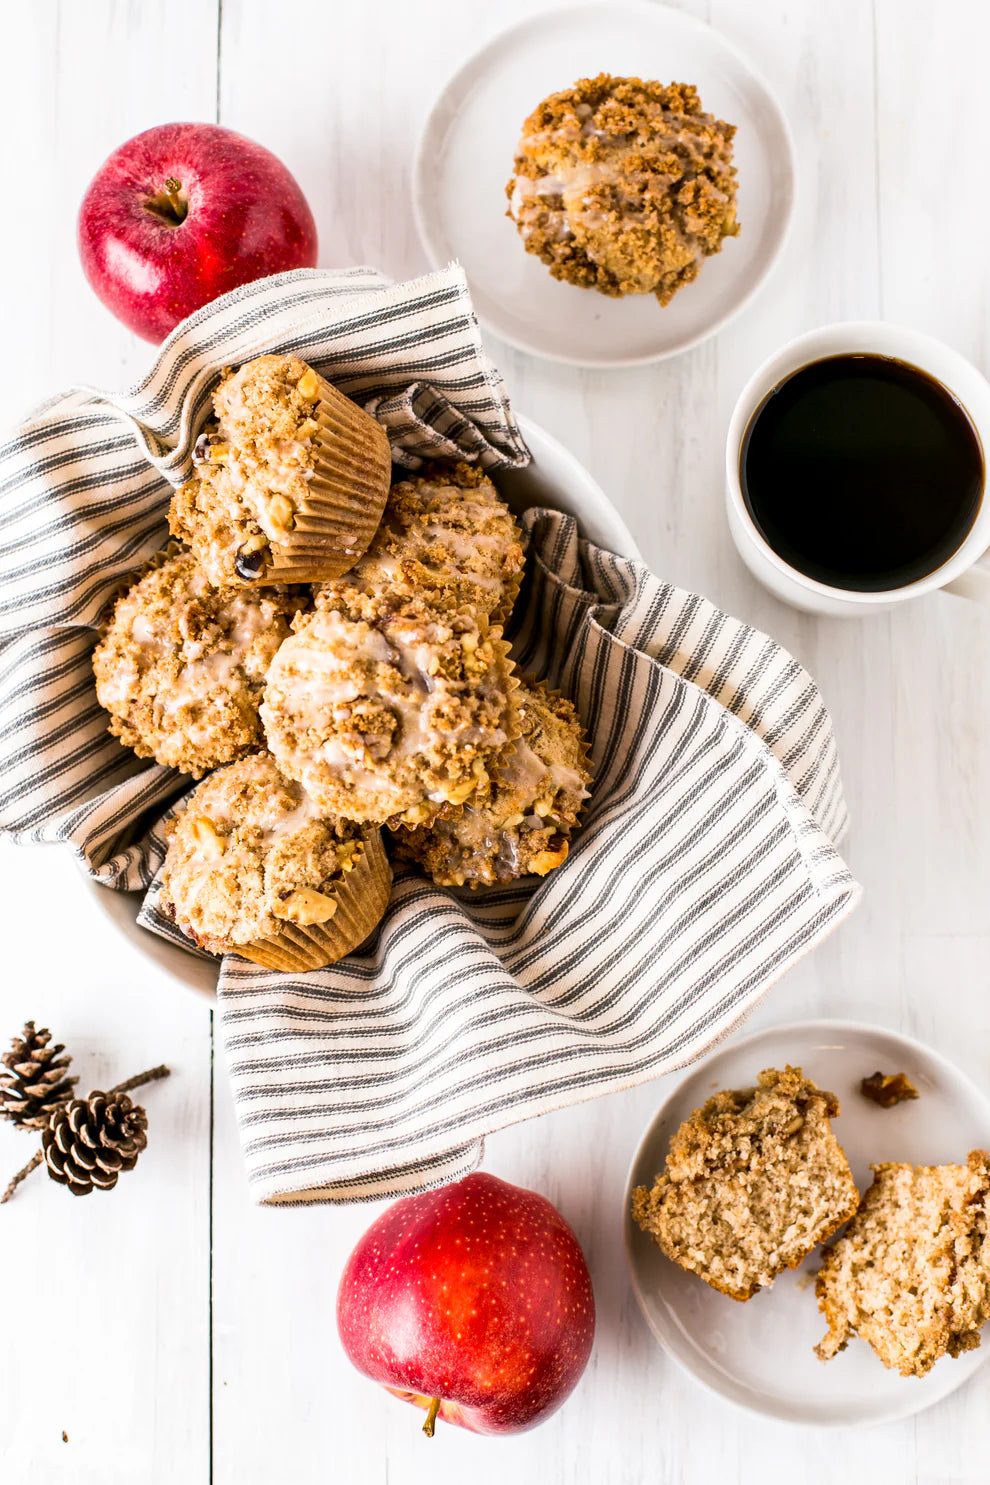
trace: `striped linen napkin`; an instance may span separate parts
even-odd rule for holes
[[[454,1179],[479,1164],[485,1135],[512,1122],[655,1077],[700,1056],[742,1019],[778,977],[854,907],[860,891],[835,849],[847,825],[830,718],[810,677],[773,641],[624,559],[580,540],[573,520],[550,510],[527,511],[528,572],[513,624],[518,663],[573,697],[591,736],[595,791],[566,865],[545,879],[479,892],[440,890],[411,871],[399,872],[388,914],[373,938],[343,963],[301,976],[276,975],[229,955],[220,968],[220,1021],[252,1193],[259,1202],[351,1201],[392,1196]],[[218,367],[272,349],[296,349],[381,418],[402,464],[435,452],[471,456],[495,471],[527,460],[498,377],[483,352],[461,271],[454,269],[393,288],[369,271],[291,274],[250,286],[203,310],[169,340],[143,387],[120,399],[79,392],[49,405],[0,452],[0,573],[6,568],[0,674],[0,824],[22,841],[62,841],[90,875],[111,888],[148,889],[139,921],[174,940],[180,936],[157,911],[157,874],[164,852],[162,815],[190,782],[174,771],[136,761],[108,736],[88,671],[95,622],[121,577],[160,546],[170,481],[181,482]]]

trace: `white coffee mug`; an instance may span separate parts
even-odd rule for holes
[[[831,325],[808,333],[785,345],[754,373],[739,396],[731,417],[726,442],[726,484],[729,527],[738,552],[753,575],[781,600],[806,611],[833,616],[858,616],[883,611],[934,589],[942,589],[990,604],[990,495],[988,488],[987,452],[990,448],[990,383],[969,361],[944,343],[917,331],[881,322],[856,321]],[[863,353],[894,358],[914,366],[944,386],[963,405],[979,437],[983,449],[984,479],[979,510],[969,531],[952,555],[932,572],[898,588],[881,591],[852,591],[824,584],[791,566],[765,541],[746,506],[741,485],[740,462],[743,440],[752,418],[770,392],[800,368],[830,356]]]

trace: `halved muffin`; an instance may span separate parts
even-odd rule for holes
[[[634,1191],[633,1216],[670,1259],[734,1300],[747,1301],[785,1269],[794,1267],[855,1213],[859,1196],[847,1161],[829,1123],[839,1112],[838,1099],[803,1076],[801,1069],[788,1066],[783,1072],[771,1068],[759,1073],[757,1087],[719,1092],[694,1111],[674,1135],[664,1170],[651,1187],[641,1186]]]
[[[822,1361],[832,1359],[855,1334],[871,1346],[885,1366],[908,1376],[922,1376],[945,1354],[955,1356],[980,1345],[980,1330],[990,1316],[990,1155],[980,1150],[971,1152],[965,1165],[917,1166],[895,1162],[873,1165],[874,1178],[847,1230],[825,1252],[816,1284],[817,1301],[830,1329],[815,1351]]]

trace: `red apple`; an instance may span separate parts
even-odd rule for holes
[[[316,266],[317,236],[314,219],[297,181],[275,156],[261,146],[227,128],[205,123],[172,123],[151,128],[123,144],[104,162],[87,189],[78,216],[78,245],[85,275],[101,301],[134,332],[151,341],[160,342],[182,319],[215,298],[245,283],[285,270]]]
[[[515,1432],[534,1426],[557,1408],[574,1388],[587,1363],[593,1343],[595,1316],[592,1285],[583,1253],[571,1228],[547,1199],[482,1172],[454,1184],[397,1201],[374,1222],[347,1260],[337,1299],[337,1328],[346,1353],[357,1368],[401,1398],[429,1410],[424,1430],[431,1437],[436,1416],[484,1435]]]

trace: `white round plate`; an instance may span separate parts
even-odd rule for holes
[[[749,301],[781,252],[793,211],[794,155],[787,123],[775,98],[742,53],[710,27],[682,13],[642,0],[624,0],[545,12],[499,35],[455,74],[435,104],[419,143],[413,178],[413,206],[422,241],[435,266],[457,258],[464,266],[479,317],[494,333],[512,345],[552,359],[587,366],[629,366],[673,356],[712,335]],[[602,71],[696,84],[705,110],[738,126],[734,143],[741,233],[703,264],[698,281],[682,289],[665,309],[651,295],[615,299],[553,279],[539,259],[527,253],[506,211],[505,192],[523,122],[543,97]]]
[[[819,1264],[817,1253],[744,1304],[731,1300],[668,1260],[632,1220],[630,1209],[633,1187],[651,1183],[663,1167],[671,1135],[688,1115],[718,1089],[753,1085],[762,1068],[798,1065],[820,1086],[837,1093],[842,1111],[834,1127],[861,1192],[871,1182],[870,1164],[887,1160],[926,1164],[962,1162],[973,1148],[990,1148],[990,1103],[963,1073],[932,1050],[908,1037],[875,1027],[836,1021],[820,1021],[769,1029],[728,1045],[693,1070],[659,1109],[633,1158],[626,1194],[625,1233],[633,1287],[650,1328],[667,1351],[699,1382],[741,1407],[790,1422],[823,1425],[875,1424],[911,1415],[941,1400],[971,1377],[990,1353],[990,1336],[980,1349],[939,1361],[925,1378],[905,1378],[884,1368],[869,1346],[855,1338],[829,1363],[819,1362],[812,1349],[828,1329],[817,1307],[812,1277]],[[860,1079],[877,1071],[907,1073],[921,1097],[884,1111],[859,1094]]]
[[[570,451],[531,420],[518,416],[519,427],[532,456],[531,463],[522,470],[496,473],[494,479],[509,506],[518,513],[532,506],[546,506],[575,516],[581,534],[605,549],[642,561],[642,554],[622,517],[593,477]],[[111,923],[146,958],[196,992],[215,994],[219,962],[190,954],[141,927],[136,922],[142,895],[108,890],[79,875],[78,879]]]

